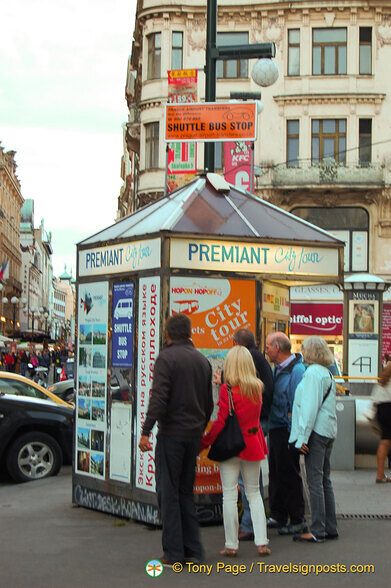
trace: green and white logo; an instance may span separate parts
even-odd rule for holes
[[[150,560],[146,565],[146,572],[149,576],[153,577],[157,577],[161,575],[163,573],[164,567],[163,569],[163,564],[158,560]]]

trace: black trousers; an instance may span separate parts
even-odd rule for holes
[[[171,562],[182,562],[185,557],[193,557],[199,559],[203,558],[203,551],[200,539],[199,528],[195,507],[193,489],[195,477],[196,459],[200,449],[201,436],[193,437],[158,435],[155,457],[156,463],[156,472],[157,494],[163,530],[162,535],[162,542],[164,557]]]
[[[271,516],[283,526],[287,523],[296,524],[300,523],[304,520],[305,506],[303,495],[303,488],[300,470],[300,454],[296,449],[288,445],[289,431],[285,428],[269,429],[269,500]]]

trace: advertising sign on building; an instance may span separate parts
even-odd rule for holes
[[[386,354],[391,356],[391,303],[383,303],[383,322],[382,327],[383,325],[382,334],[382,358],[384,358]]]
[[[133,363],[133,327],[134,305],[134,283],[119,283],[113,285],[113,307],[112,340],[112,367],[132,367]]]
[[[224,145],[224,176],[227,182],[240,189],[249,191],[252,186],[251,170],[252,144],[250,141],[236,141],[234,142],[226,142]]]
[[[325,247],[312,247],[282,244],[262,243],[250,243],[228,241],[171,239],[170,256],[170,266],[179,268],[209,270],[272,273],[292,275],[317,275],[338,277],[338,250]]]
[[[169,143],[167,158],[167,182],[166,193],[170,193],[190,182],[197,171],[197,146],[195,142],[183,143],[176,143]],[[192,69],[186,70],[182,69],[168,70],[168,102],[174,104],[193,103],[197,101],[197,69]]]
[[[170,281],[170,314],[180,312],[189,315],[192,322],[192,340],[195,346],[207,357],[211,364],[213,373],[222,369],[224,360],[228,352],[232,348],[234,332],[241,328],[248,328],[255,333],[256,312],[255,297],[255,281],[248,281],[194,277],[172,277]],[[222,489],[219,472],[218,464],[208,459],[204,450],[197,459],[196,476],[194,490],[196,494],[222,493]],[[218,414],[216,405],[208,428]],[[218,400],[218,387],[214,388],[215,406]]]
[[[92,276],[106,274],[113,274],[123,272],[132,272],[160,267],[161,261],[161,241],[158,237],[154,239],[135,241],[102,247],[97,247],[79,251],[79,265],[78,272],[80,276]],[[110,237],[110,230],[107,235],[108,240]]]
[[[256,102],[226,103],[213,103],[165,104],[165,141],[231,141],[244,140],[255,141],[257,136],[256,111]]]
[[[138,362],[136,399],[136,425],[135,429],[136,463],[136,472],[135,483],[136,487],[155,493],[155,467],[154,454],[156,443],[156,424],[152,431],[149,440],[152,445],[152,450],[144,453],[139,450],[138,443],[146,415],[153,378],[153,368],[159,351],[160,321],[160,277],[148,277],[139,279],[138,331],[138,346],[137,350]]]
[[[343,332],[343,303],[301,303],[291,302],[290,330],[292,335],[329,335],[340,336]]]
[[[78,329],[79,337],[77,355],[78,367],[77,371],[76,414],[76,463],[75,468],[77,473],[99,478],[105,478],[105,460],[107,424],[107,339],[108,317],[108,282],[97,282],[80,285],[78,296]]]
[[[290,308],[289,307],[289,289],[280,287],[267,283],[263,283],[262,298],[262,311],[265,313],[277,314],[289,317]]]
[[[379,329],[379,296],[378,292],[360,291],[349,293],[349,345],[348,349],[349,365],[349,375],[359,377],[378,377]]]

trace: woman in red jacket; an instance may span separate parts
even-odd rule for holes
[[[272,551],[268,548],[267,529],[264,507],[259,487],[259,478],[261,463],[267,453],[267,447],[260,423],[263,384],[256,376],[253,359],[249,351],[244,346],[235,346],[229,351],[224,364],[224,376],[225,382],[220,389],[218,415],[211,429],[202,439],[202,450],[210,446],[224,427],[228,412],[228,399],[227,384],[231,386],[235,410],[246,445],[245,449],[237,456],[220,463],[220,474],[223,490],[223,513],[225,537],[225,547],[219,554],[225,556],[236,556],[238,552],[238,532],[239,526],[237,506],[239,473],[241,472],[244,482],[246,495],[249,502],[254,531],[254,541],[260,556],[269,555]]]

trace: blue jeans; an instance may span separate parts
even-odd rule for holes
[[[311,533],[318,538],[324,538],[325,534],[329,534],[333,535],[337,534],[337,524],[335,508],[335,501],[333,489],[330,477],[330,456],[334,440],[320,435],[313,431],[308,442],[309,452],[305,457],[305,461],[307,480],[310,495],[311,515]]]
[[[241,499],[243,507],[243,512],[240,525],[241,527],[241,531],[247,533],[253,533],[253,526],[251,516],[249,503],[245,493],[243,478],[241,472],[239,476],[238,482],[241,492]],[[260,491],[262,498],[262,502],[264,499],[264,490],[263,483],[262,468],[261,467],[259,477],[259,485]],[[268,425],[267,421],[261,421],[261,425],[263,432],[266,438],[268,432]]]

